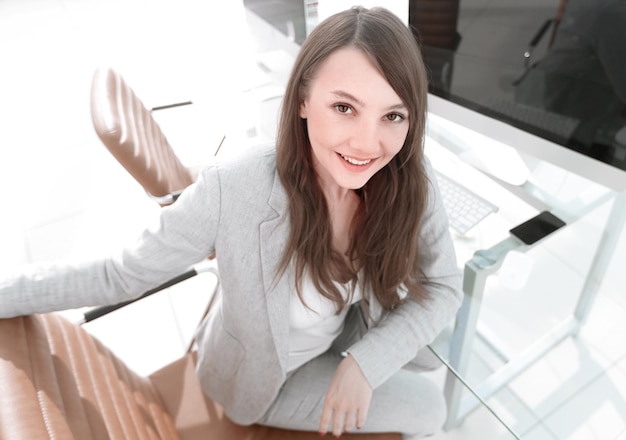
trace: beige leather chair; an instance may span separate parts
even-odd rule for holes
[[[152,110],[148,110],[132,89],[118,72],[108,67],[97,69],[92,79],[91,94],[91,115],[95,131],[105,146],[118,161],[142,186],[148,194],[162,206],[171,204],[181,192],[196,179],[196,171],[183,165],[152,114]],[[189,102],[170,105],[165,107],[190,104]]]
[[[197,381],[194,368],[195,356],[193,352],[145,378],[132,371],[106,347],[81,327],[67,320],[59,314],[52,313],[0,320],[0,440],[74,439],[79,440],[133,440],[137,439],[190,440],[310,440],[319,438],[318,433],[283,430],[256,425],[246,427],[235,425],[225,416],[221,407],[203,394]],[[352,434],[341,436],[346,439],[377,440],[401,440],[400,434]]]

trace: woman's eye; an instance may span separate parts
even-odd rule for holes
[[[343,104],[335,104],[335,109],[341,113],[351,113],[352,111],[351,107],[347,105]]]
[[[394,122],[399,122],[405,119],[406,118],[402,115],[397,113],[393,113],[386,115],[386,117],[389,121]]]

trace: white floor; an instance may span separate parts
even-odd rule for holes
[[[0,121],[0,184],[4,197],[0,226],[0,270],[45,260],[88,258],[106,253],[133,239],[144,226],[158,215],[159,210],[101,145],[92,128],[89,113],[89,85],[94,68],[107,63],[121,72],[148,106],[191,100],[193,105],[156,114],[172,143],[187,165],[209,161],[222,136],[226,134],[225,155],[250,144],[256,139],[269,137],[277,96],[297,48],[245,11],[241,2],[231,1],[215,4],[198,0],[167,1],[35,0],[0,0]],[[626,234],[621,233],[616,251],[588,321],[578,338],[565,340],[487,402],[524,440],[581,439],[626,440],[626,307],[624,261],[626,257]],[[490,278],[480,323],[493,330],[512,352],[518,352],[573,309],[609,207],[604,205],[580,221],[558,233],[526,254],[534,265],[524,289],[512,289],[501,275]],[[148,373],[181,354],[189,338],[214,280],[207,274],[86,326],[140,373]],[[502,209],[465,237],[455,236],[460,265],[476,250],[495,243],[511,226],[532,215],[532,209],[472,173],[471,183]],[[479,408],[458,428],[439,435],[435,439],[506,439],[513,438],[487,409]],[[498,364],[484,344],[477,343],[467,381],[475,384]],[[429,152],[438,168],[459,175],[472,172],[429,143]],[[550,182],[562,192],[573,191],[571,176],[550,169]],[[443,368],[432,376],[443,383]]]

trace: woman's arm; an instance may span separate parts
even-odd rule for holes
[[[211,167],[204,170],[197,182],[184,192],[175,204],[163,209],[157,225],[144,231],[137,241],[112,257],[90,261],[43,263],[26,266],[11,274],[0,276],[0,318],[62,310],[86,306],[113,304],[136,297],[181,273],[213,252],[220,206],[219,185],[216,168]]]
[[[430,300],[422,304],[410,300],[385,315],[375,327],[370,328],[363,338],[352,346],[348,351],[358,363],[372,388],[376,388],[409,362],[414,359],[420,349],[431,343],[440,332],[453,321],[462,299],[461,281],[462,275],[458,267],[455,253],[448,227],[448,222],[437,184],[436,176],[427,160],[426,167],[431,184],[427,209],[425,213],[420,234],[420,264],[425,276],[424,285],[430,295]]]

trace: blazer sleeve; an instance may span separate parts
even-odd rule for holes
[[[439,191],[435,174],[427,160],[426,167],[430,183],[429,200],[420,231],[420,263],[426,278],[423,283],[430,294],[430,300],[422,304],[409,300],[391,312],[387,312],[377,325],[369,329],[362,339],[357,342],[347,350],[357,361],[372,388],[376,388],[415,357],[420,349],[432,342],[439,333],[454,319],[462,300],[461,280],[462,275],[457,263],[453,245],[448,228],[448,222]]]
[[[12,273],[0,276],[0,318],[62,310],[87,306],[113,304],[136,297],[181,273],[213,252],[220,208],[219,178],[215,166],[204,169],[197,182],[186,189],[175,204],[162,209],[157,224],[153,227],[145,230],[135,242],[116,255],[91,261],[71,262],[39,263],[19,268]]]

